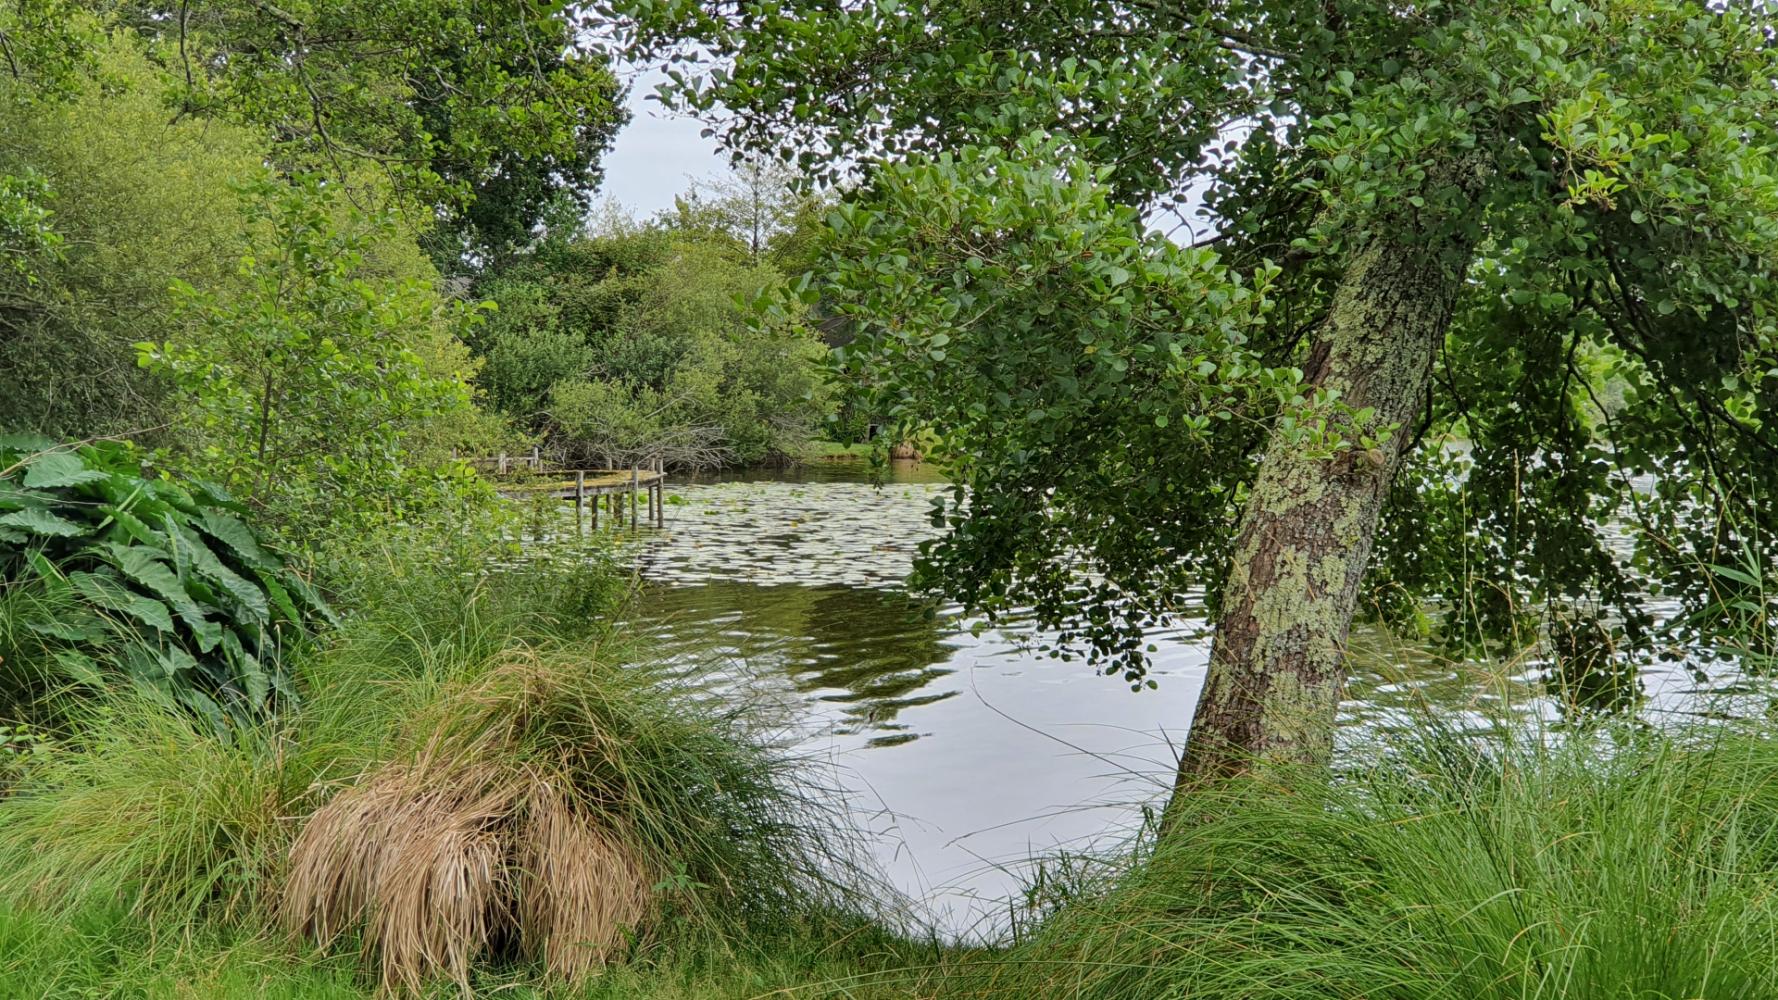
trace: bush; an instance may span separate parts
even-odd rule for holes
[[[14,663],[36,665],[40,681],[55,679],[103,689],[122,679],[145,697],[189,710],[214,727],[247,724],[293,693],[283,661],[285,647],[305,636],[308,623],[332,617],[326,603],[236,516],[241,507],[217,488],[196,482],[188,489],[167,479],[146,478],[131,448],[112,442],[57,448],[46,441],[0,438],[0,612],[10,622],[0,643],[17,649],[25,632],[38,637]],[[28,676],[21,687],[9,689],[15,703],[34,686]]]

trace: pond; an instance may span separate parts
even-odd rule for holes
[[[1005,927],[1026,860],[1049,851],[1102,849],[1130,836],[1163,800],[1205,671],[1209,637],[1201,619],[1153,633],[1156,689],[1134,692],[1120,679],[1097,675],[1081,662],[1058,662],[1032,648],[1044,636],[1031,626],[981,630],[952,607],[929,611],[901,588],[920,540],[931,536],[930,504],[947,487],[932,467],[898,462],[881,485],[859,464],[825,463],[788,471],[672,485],[665,529],[639,534],[635,554],[645,586],[633,616],[651,657],[691,674],[720,670],[781,709],[802,749],[830,761],[869,832],[877,862],[922,911],[915,916],[951,937],[991,937]],[[1490,669],[1446,660],[1365,630],[1353,638],[1354,664],[1341,723],[1347,741],[1405,724],[1427,706],[1458,726],[1487,726],[1505,713],[1553,721],[1560,715],[1539,684],[1537,663]],[[1693,676],[1670,665],[1650,668],[1642,677],[1650,712],[1702,712]]]

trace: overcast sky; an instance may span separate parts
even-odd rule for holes
[[[605,179],[598,196],[618,202],[640,219],[672,207],[674,196],[684,191],[692,178],[703,179],[727,174],[727,158],[720,153],[714,140],[699,137],[700,122],[668,113],[653,96],[655,87],[666,78],[658,71],[649,71],[634,78],[627,98],[632,120],[618,135],[605,160]]]

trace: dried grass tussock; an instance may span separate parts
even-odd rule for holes
[[[410,736],[418,751],[377,768],[312,814],[294,844],[279,916],[289,931],[326,947],[356,929],[367,961],[375,962],[386,990],[419,994],[433,977],[446,976],[468,992],[472,966],[487,958],[515,952],[537,962],[548,974],[573,981],[602,966],[650,917],[652,880],[619,815],[621,786],[593,780],[557,746],[533,739],[535,714],[563,708],[552,669],[529,656],[518,656],[477,679],[448,690]]]

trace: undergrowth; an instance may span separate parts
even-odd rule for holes
[[[1778,747],[1764,731],[1719,730],[1690,737],[1627,731],[1576,736],[1553,746],[1546,739],[1461,738],[1433,731],[1421,741],[1396,741],[1385,761],[1329,782],[1325,771],[1281,776],[1204,796],[1190,805],[1196,823],[1135,861],[1118,877],[1074,899],[1020,946],[976,968],[954,987],[956,996],[1075,998],[1303,998],[1309,1000],[1516,1000],[1586,998],[1753,1000],[1778,995]]]
[[[0,996],[360,996],[374,983],[377,944],[348,919],[323,942],[289,934],[276,917],[290,895],[291,853],[312,815],[427,755],[459,755],[501,782],[519,776],[531,791],[511,801],[513,831],[551,831],[552,858],[514,839],[513,865],[561,873],[584,863],[588,838],[604,838],[610,857],[633,857],[639,909],[623,909],[591,967],[566,937],[553,951],[516,948],[496,929],[474,950],[475,968],[417,965],[418,975],[384,980],[423,993],[448,975],[501,982],[509,992],[552,980],[542,970],[594,972],[613,959],[603,976],[573,975],[596,994],[623,976],[647,975],[700,995],[717,980],[733,983],[736,996],[809,963],[853,967],[851,960],[818,954],[829,943],[874,930],[870,910],[881,897],[857,863],[847,826],[807,769],[742,707],[605,656],[627,583],[607,554],[587,549],[552,561],[429,549],[355,555],[345,582],[347,625],[292,657],[300,702],[272,723],[218,733],[185,714],[124,694],[70,703],[53,747],[8,770],[0,813]],[[509,901],[577,938],[591,933],[570,899],[550,909],[533,896]],[[602,884],[594,871],[551,887],[598,893]],[[416,787],[429,795],[441,771]]]

